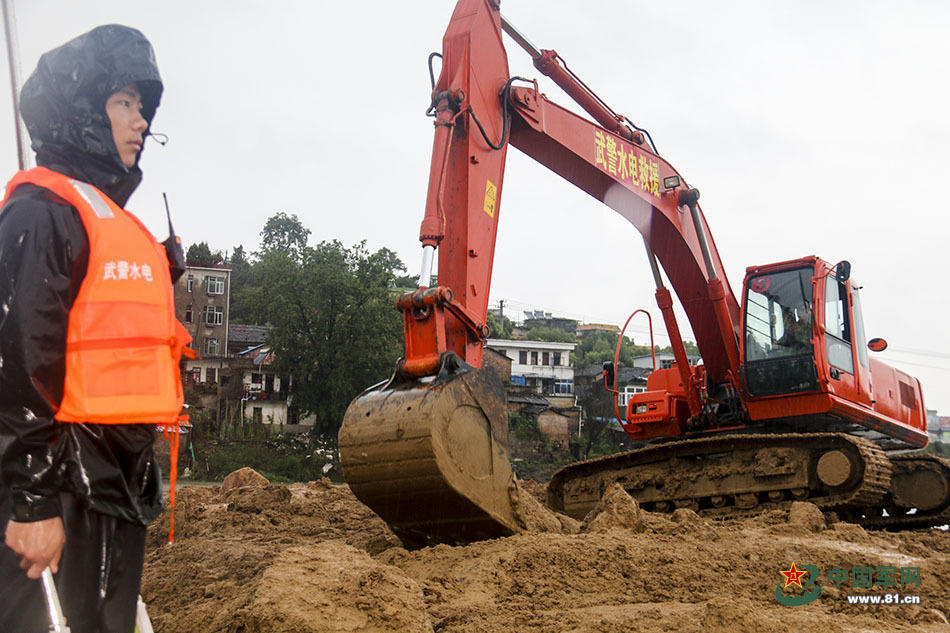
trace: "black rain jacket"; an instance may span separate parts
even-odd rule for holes
[[[61,515],[60,492],[72,493],[88,508],[139,525],[147,525],[161,512],[161,477],[152,450],[156,430],[151,424],[109,425],[61,423],[53,418],[63,394],[68,316],[86,272],[90,248],[78,211],[50,191],[27,184],[18,188],[0,211],[0,513],[10,509],[9,518],[18,521],[35,521]],[[105,105],[109,96],[126,85],[136,82],[142,95],[144,117],[150,125],[161,97],[162,85],[151,45],[139,31],[119,25],[101,26],[43,55],[21,91],[21,111],[40,165],[95,186],[123,207],[141,179],[139,167],[125,168],[115,145]],[[7,515],[0,515],[0,527],[6,523]]]

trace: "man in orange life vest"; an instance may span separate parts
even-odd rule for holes
[[[7,187],[0,214],[0,528],[4,528],[0,557],[0,631],[29,633],[49,630],[40,576],[47,566],[53,572],[67,621],[73,633],[131,633],[144,558],[145,528],[161,512],[161,476],[152,451],[156,424],[177,424],[183,402],[177,361],[190,338],[174,317],[172,283],[182,271],[168,263],[181,255],[170,240],[160,245],[136,218],[122,208],[142,177],[137,163],[163,88],[151,44],[138,30],[111,24],[97,28],[43,55],[21,92],[21,107],[39,167],[18,173]]]

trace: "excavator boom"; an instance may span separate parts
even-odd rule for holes
[[[430,109],[435,128],[426,204],[420,232],[424,260],[418,290],[398,297],[397,306],[403,312],[406,353],[388,382],[369,389],[354,400],[344,418],[338,441],[344,475],[356,495],[384,518],[408,546],[471,540],[515,533],[521,524],[512,502],[516,482],[508,460],[506,390],[492,370],[481,367],[496,236],[500,214],[506,153],[509,143],[626,218],[641,234],[657,287],[656,298],[677,358],[674,368],[654,371],[646,392],[632,399],[623,428],[636,438],[707,435],[640,454],[566,468],[555,476],[549,489],[551,506],[576,513],[590,506],[608,483],[619,480],[655,508],[710,505],[721,511],[812,496],[838,509],[881,502],[886,495],[907,500],[919,481],[942,480],[949,492],[918,504],[937,518],[950,509],[950,467],[922,466],[921,480],[910,460],[895,471],[882,451],[889,440],[905,447],[922,445],[920,384],[897,371],[886,384],[900,385],[901,402],[871,394],[870,369],[885,377],[886,365],[869,362],[854,344],[863,345],[855,287],[844,274],[813,257],[748,271],[743,307],[732,292],[695,189],[656,151],[648,135],[611,109],[571,71],[555,51],[538,49],[499,14],[499,0],[459,0],[443,39],[442,70],[433,87]],[[593,122],[550,101],[532,81],[510,76],[502,38],[505,31],[530,55],[536,68],[554,81],[593,118]],[[712,475],[658,491],[642,478],[652,468],[672,482],[679,463],[695,462],[695,472],[726,473],[748,469],[751,479],[728,477],[716,484]],[[704,364],[689,366],[661,269],[685,311]],[[802,344],[792,353],[781,351],[789,344],[779,320],[791,313]],[[905,493],[888,491],[891,473],[899,471]],[[754,432],[783,432],[755,447]],[[430,287],[435,255],[438,259],[438,286]],[[789,280],[798,280],[798,294],[783,291]],[[711,435],[753,431],[730,440]],[[746,317],[751,314],[761,322],[749,331]],[[755,480],[768,470],[769,486]],[[665,498],[676,488],[682,498]]]
[[[419,544],[510,533],[518,529],[508,501],[514,478],[507,460],[507,419],[504,387],[488,370],[480,369],[496,235],[499,220],[506,151],[510,143],[623,215],[642,233],[651,261],[655,252],[686,309],[711,373],[719,380],[730,380],[736,373],[739,311],[693,191],[671,165],[646,145],[644,136],[607,106],[568,69],[555,51],[539,50],[502,18],[496,0],[459,0],[443,39],[442,70],[434,85],[429,113],[436,119],[426,207],[419,234],[424,254],[419,290],[399,297],[398,306],[404,316],[406,352],[391,381],[356,398],[345,416],[339,439],[344,474],[355,494],[376,511],[408,542]],[[598,123],[593,123],[551,102],[533,86],[510,76],[501,35],[506,30],[532,57],[536,67],[566,90]],[[438,254],[439,286],[429,288],[434,251]],[[669,291],[661,287],[657,294],[666,297],[668,328],[674,325]],[[711,298],[708,277],[718,280],[719,295]],[[715,300],[723,313],[716,318]]]

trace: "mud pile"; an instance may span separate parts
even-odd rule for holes
[[[552,513],[535,501],[543,496],[543,486],[527,482],[518,492],[527,531],[513,537],[455,547],[443,545],[407,552],[383,522],[354,498],[348,488],[325,481],[279,486],[253,481],[231,489],[186,487],[179,490],[176,511],[176,542],[167,546],[168,515],[151,527],[142,590],[156,633],[295,633],[353,631],[466,633],[664,631],[742,633],[812,629],[849,632],[950,631],[950,533],[936,529],[901,533],[868,532],[856,525],[838,522],[808,503],[750,519],[712,522],[686,509],[667,516],[644,512],[619,488],[610,491],[583,524]],[[814,569],[821,592],[802,606],[783,606],[778,600],[804,600],[806,592],[794,586],[777,592],[793,562],[810,573],[801,578],[804,590]],[[828,571],[872,568],[872,576],[893,587],[852,588],[850,577],[836,587]],[[919,596],[920,604],[850,605],[848,595],[882,596]],[[919,587],[912,583],[914,570],[919,570]],[[900,574],[909,574],[901,588]]]

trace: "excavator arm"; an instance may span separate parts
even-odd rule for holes
[[[606,106],[586,85],[572,74],[554,51],[537,49],[499,14],[497,3],[490,0],[464,0],[458,4],[445,36],[442,72],[434,88],[432,106],[436,119],[427,204],[420,234],[425,256],[420,285],[427,288],[433,250],[438,249],[439,285],[451,293],[438,302],[423,290],[399,302],[406,318],[407,364],[412,375],[432,374],[443,352],[452,350],[471,365],[479,367],[499,215],[506,153],[509,143],[624,216],[643,236],[650,259],[657,258],[685,310],[712,381],[727,382],[737,369],[740,312],[694,191],[673,167],[645,144],[644,136]],[[519,87],[509,75],[501,31],[506,31],[532,55],[536,67],[554,80],[599,122],[592,122],[550,101],[536,86]],[[427,309],[408,314],[412,306],[436,303],[450,311],[441,322],[419,318]]]
[[[661,263],[687,314],[713,381],[734,382],[738,366],[738,328],[740,314],[698,203],[698,194],[664,159],[646,145],[644,134],[611,110],[566,67],[554,51],[538,51],[501,16],[497,0],[459,0],[444,37],[441,73],[433,88],[430,112],[436,120],[426,207],[420,231],[424,257],[419,290],[402,295],[396,303],[404,316],[406,352],[390,381],[367,390],[351,403],[338,436],[344,475],[356,495],[383,517],[409,546],[507,535],[520,529],[511,501],[515,483],[507,456],[507,416],[504,387],[492,370],[480,369],[483,343],[489,332],[485,326],[507,148],[510,143],[627,218],[643,236],[658,287],[657,297],[675,345],[691,413],[699,413],[699,386],[692,377],[673,316],[671,294],[663,285],[656,260]],[[506,31],[531,54],[536,67],[560,85],[596,122],[589,121],[549,101],[532,82],[510,77],[501,34]],[[438,286],[430,287],[433,259],[438,254]]]

